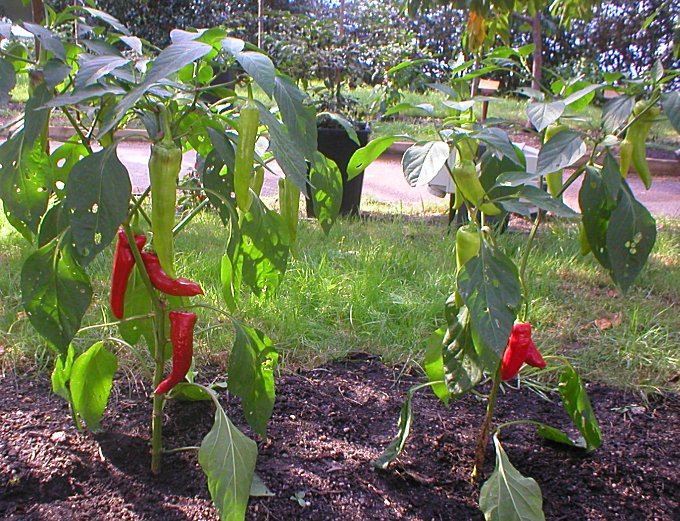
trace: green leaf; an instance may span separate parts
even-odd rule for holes
[[[573,447],[585,448],[585,442],[577,441],[572,440],[566,433],[559,429],[540,423],[537,428],[537,433],[543,438],[558,443]]]
[[[413,386],[407,391],[404,402],[402,406],[397,426],[398,431],[396,436],[390,443],[379,457],[371,461],[371,465],[379,469],[386,469],[399,456],[403,449],[408,438],[413,420],[412,399],[415,392],[430,385],[430,383],[426,383]]]
[[[662,95],[661,104],[664,112],[667,117],[676,131],[676,132],[680,133],[680,91],[673,91]]]
[[[600,89],[604,86],[597,84],[592,84],[584,86],[585,82],[576,82],[576,84],[572,85],[572,88],[577,88],[579,89],[569,93],[569,94],[564,100],[565,105],[570,106],[571,109],[577,111],[584,109],[593,99],[595,95],[595,91]]]
[[[520,193],[520,197],[528,201],[539,208],[549,211],[558,216],[568,218],[576,218],[580,215],[561,201],[552,197],[549,193],[534,186],[527,185],[522,188]]]
[[[217,208],[221,219],[225,226],[234,215],[236,204],[233,194],[234,187],[233,168],[233,161],[230,167],[226,167],[224,162],[216,147],[202,162],[199,162],[199,173],[202,184],[206,190],[206,194],[212,205]]]
[[[249,51],[239,52],[234,55],[243,68],[255,81],[269,97],[273,97],[275,85],[275,68],[273,63],[269,57],[259,52]]]
[[[174,387],[172,389],[169,396],[170,399],[182,401],[207,401],[212,400],[212,396],[210,394],[204,387],[187,382],[180,382]]]
[[[556,101],[548,103],[536,102],[528,104],[526,112],[529,120],[534,126],[538,132],[540,132],[551,124],[557,121],[562,115],[566,107],[565,101]]]
[[[352,122],[348,119],[340,114],[332,112],[322,112],[318,114],[318,118],[321,119],[327,118],[327,119],[336,123],[345,130],[350,139],[358,145],[361,145],[359,138]]]
[[[81,54],[78,59],[80,65],[76,74],[75,81],[75,86],[76,90],[85,88],[97,83],[103,77],[107,75],[113,70],[124,66],[130,63],[130,59],[118,56]]]
[[[52,89],[56,87],[64,81],[68,77],[71,72],[71,66],[63,63],[58,60],[53,59],[46,64],[43,71],[44,79],[47,86]]]
[[[341,205],[343,193],[343,188],[342,175],[336,163],[319,152],[315,152],[309,173],[312,195],[312,203],[315,214],[325,234],[328,235],[339,213]]]
[[[515,310],[520,305],[521,293],[517,269],[512,260],[485,240],[478,256],[471,259],[461,268],[457,278],[457,286],[463,300],[470,312],[470,319],[474,329],[482,341],[483,345],[477,345],[478,351],[484,365],[491,374],[495,371],[505,348],[516,316]]]
[[[29,256],[24,263],[21,273],[21,287],[23,304],[31,323],[40,334],[47,339],[50,345],[62,354],[66,353],[68,346],[80,327],[81,320],[90,304],[92,292],[88,276],[71,254],[69,248],[59,249],[57,240],[54,240]]]
[[[243,280],[256,295],[273,295],[280,283],[286,270],[289,252],[288,233],[285,223],[278,213],[270,210],[257,198],[253,196],[253,202],[248,213],[244,214],[241,226],[242,241],[240,254],[242,258],[242,274]]]
[[[275,396],[274,370],[278,360],[278,355],[271,340],[260,331],[233,321],[236,335],[229,361],[228,378],[228,390],[241,398],[244,412],[247,422],[255,432],[266,438],[267,425],[273,411]]]
[[[317,135],[316,112],[308,97],[295,85],[291,79],[281,74],[277,74],[274,81],[274,98],[278,106],[281,118],[295,146],[299,148],[299,153],[310,159],[317,149]]]
[[[485,142],[489,148],[495,152],[499,159],[506,157],[516,164],[524,168],[524,162],[517,152],[518,149],[513,145],[507,133],[502,129],[494,127],[487,127],[471,136]]]
[[[625,292],[637,277],[644,266],[656,240],[656,222],[648,210],[636,200],[628,185],[623,181],[623,189],[620,190],[616,208],[612,211],[606,235],[606,245],[611,265],[611,274],[613,279]]]
[[[402,135],[395,136],[384,136],[371,141],[365,146],[355,151],[349,161],[347,169],[348,180],[352,179],[358,175],[374,161],[378,158],[396,141],[415,141],[408,136]]]
[[[209,492],[218,512],[221,521],[244,521],[257,459],[257,445],[234,426],[225,413],[215,395],[211,393],[216,409],[213,427],[203,440],[200,447],[198,455],[199,463],[208,480]]]
[[[448,145],[441,141],[432,141],[428,142],[415,144],[407,149],[402,159],[402,168],[407,182],[412,186],[425,186],[437,175],[448,159],[450,154],[450,150]]]
[[[448,388],[445,382],[445,372],[442,351],[442,344],[446,330],[444,327],[437,330],[428,338],[425,353],[423,367],[430,383],[432,384],[432,389],[435,395],[446,405],[449,403],[450,395]]]
[[[604,130],[608,133],[613,133],[627,121],[633,109],[635,102],[635,98],[633,97],[622,95],[611,99],[603,106],[602,117],[602,122]]]
[[[66,62],[66,52],[63,44],[57,35],[48,29],[40,25],[26,22],[23,23],[24,28],[37,38],[44,49],[53,53],[57,58],[63,62]]]
[[[85,266],[113,240],[120,225],[127,217],[132,188],[127,169],[119,160],[116,153],[116,145],[114,144],[82,159],[72,168],[66,188],[65,208],[67,209],[76,250]]]
[[[538,155],[536,175],[545,175],[568,167],[572,165],[579,159],[585,155],[587,148],[579,134],[571,131],[567,131],[559,133],[543,145]]]
[[[121,88],[113,86],[106,86],[94,85],[86,88],[73,91],[69,94],[63,94],[56,97],[45,104],[46,107],[59,107],[78,104],[89,99],[96,98],[100,98],[108,94],[117,95],[124,94],[125,90]]]
[[[304,153],[297,145],[287,129],[275,116],[271,114],[267,107],[258,102],[256,102],[260,111],[260,120],[267,125],[270,135],[270,144],[275,158],[288,179],[303,193],[306,193],[307,179],[307,164]]]
[[[540,487],[533,478],[523,477],[511,463],[500,443],[497,433],[494,437],[494,442],[496,453],[496,464],[494,472],[481,488],[479,504],[481,509],[484,514],[486,521],[546,521],[542,509],[542,497]]]
[[[118,364],[116,356],[104,349],[103,342],[97,342],[75,359],[71,372],[70,387],[74,409],[77,414],[82,417],[89,429],[94,431],[98,430],[100,421],[105,410],[112,387],[113,380]]]
[[[16,84],[16,74],[14,68],[11,63],[3,59],[0,59],[0,107],[5,106],[10,100],[9,92],[13,90]]]
[[[128,317],[151,314],[154,310],[152,301],[148,291],[142,280],[141,276],[138,269],[134,269],[129,279],[125,294],[124,307],[124,316]],[[132,321],[127,321],[119,323],[118,327],[119,333],[124,340],[131,345],[135,345],[143,336],[151,353],[155,344],[155,337],[152,318],[149,318]]]
[[[571,365],[565,365],[560,375],[560,379],[558,389],[562,398],[563,406],[565,410],[576,427],[585,440],[587,450],[591,451],[600,447],[602,442],[602,437],[598,422],[589,400],[586,389],[579,376]]]
[[[483,374],[483,365],[476,351],[471,332],[470,315],[467,307],[461,306],[455,315],[449,318],[448,334],[444,340],[443,360],[445,373],[445,380],[451,397],[457,398],[468,392],[481,381]],[[455,299],[455,294],[451,296]]]
[[[68,384],[70,379],[75,355],[75,350],[72,344],[70,343],[66,354],[63,354],[57,357],[54,369],[51,375],[52,391],[66,400],[70,403],[72,402],[71,393]]]
[[[110,25],[117,31],[125,35],[129,35],[131,33],[129,31],[118,19],[107,13],[97,9],[89,7],[82,7],[82,9],[88,12],[92,16]]]
[[[611,212],[616,204],[608,192],[602,173],[593,167],[587,167],[582,185],[579,194],[579,203],[582,215],[582,221],[587,239],[593,254],[600,264],[609,271],[611,267],[606,241]]]

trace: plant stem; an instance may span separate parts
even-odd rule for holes
[[[494,377],[491,392],[488,399],[486,415],[481,428],[477,441],[475,453],[475,461],[471,477],[472,481],[476,481],[480,478],[484,463],[486,450],[489,440],[494,410],[501,381],[501,364],[499,363],[498,368]]]

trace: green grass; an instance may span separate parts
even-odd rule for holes
[[[452,239],[442,218],[433,215],[433,208],[419,209],[372,203],[363,206],[376,216],[362,221],[340,221],[326,238],[315,223],[305,221],[301,224],[299,249],[276,296],[265,300],[243,295],[239,318],[266,331],[281,351],[284,368],[316,366],[358,350],[380,355],[388,363],[420,363],[427,336],[443,323],[442,306],[453,285]],[[586,379],[646,390],[677,390],[677,376],[680,372],[680,320],[678,316],[680,301],[680,221],[661,221],[658,241],[648,265],[634,288],[622,296],[591,257],[579,256],[575,227],[551,222],[540,232],[528,269],[532,304],[531,319],[535,327],[535,340],[545,354],[557,353],[572,360]],[[21,260],[29,253],[26,243],[0,220],[0,342],[4,353],[0,357],[4,368],[32,366],[49,370],[52,355],[30,326],[21,309],[19,283]],[[206,302],[220,306],[219,261],[226,240],[216,219],[204,213],[178,241],[179,274],[200,280],[206,292]],[[197,345],[199,362],[225,363],[232,339],[229,322],[213,312],[202,310]],[[88,267],[96,297],[82,325],[89,325],[108,320],[107,301],[111,247]],[[516,258],[526,239],[526,227],[514,228],[500,238],[500,246]],[[89,331],[75,342],[80,349],[105,336],[116,336],[114,328]],[[123,370],[135,372],[140,363],[120,349]],[[149,359],[144,348],[136,355]]]

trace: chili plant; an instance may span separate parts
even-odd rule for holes
[[[546,213],[579,221],[583,254],[590,253],[624,292],[631,286],[645,264],[655,242],[656,224],[648,210],[636,199],[626,179],[630,162],[648,188],[652,181],[645,157],[645,138],[651,126],[666,118],[680,133],[680,93],[664,91],[679,71],[665,71],[658,63],[645,77],[630,80],[619,74],[608,74],[609,85],[556,79],[546,94],[528,89],[527,115],[541,148],[530,162],[523,146],[512,143],[506,130],[512,123],[498,120],[477,121],[473,109],[481,99],[468,95],[470,82],[482,72],[503,71],[531,75],[527,57],[532,50],[530,46],[521,49],[499,48],[485,57],[462,63],[450,84],[436,84],[431,87],[449,96],[443,106],[450,113],[439,130],[439,140],[414,143],[403,157],[404,174],[411,185],[426,185],[443,169],[447,169],[455,187],[454,208],[464,210],[468,222],[455,231],[456,278],[454,287],[444,306],[446,325],[435,332],[428,341],[423,365],[428,381],[409,389],[398,422],[398,434],[373,465],[384,469],[400,455],[413,422],[412,393],[428,386],[445,405],[472,391],[486,400],[486,415],[479,430],[472,472],[474,480],[482,476],[486,448],[492,435],[496,452],[496,468],[481,488],[480,507],[488,520],[544,520],[540,487],[533,479],[524,477],[512,465],[500,442],[501,432],[512,424],[529,423],[545,439],[591,452],[601,445],[602,435],[583,382],[567,359],[559,356],[542,357],[531,337],[531,298],[527,267],[537,233]],[[543,368],[548,363],[558,365],[559,381],[557,388],[565,410],[579,435],[575,436],[533,418],[494,425],[493,414],[503,381],[513,380],[525,365]],[[535,218],[518,260],[501,250],[496,236],[504,230],[503,219],[509,212]],[[607,88],[619,94],[605,103],[601,121],[588,121],[587,131],[576,128],[577,112],[591,103],[598,91]],[[355,153],[350,163],[350,175],[373,160],[397,138],[387,137],[375,140]],[[565,190],[580,178],[583,182],[579,193],[580,215],[560,200]],[[563,170],[572,170],[563,183]],[[619,144],[621,160],[614,155]],[[486,394],[476,391],[482,386]]]
[[[52,379],[53,391],[68,400],[77,428],[99,429],[117,367],[117,356],[108,348],[113,344],[125,349],[144,341],[152,354],[151,472],[160,473],[163,455],[180,450],[197,450],[198,460],[207,477],[210,494],[222,520],[243,520],[256,467],[257,444],[237,429],[220,405],[215,388],[196,383],[191,370],[195,324],[210,312],[226,318],[235,333],[228,371],[227,389],[240,398],[247,423],[258,436],[265,437],[275,398],[274,372],[279,354],[266,334],[237,320],[234,315],[242,288],[263,296],[273,295],[284,274],[296,233],[300,192],[307,192],[308,162],[319,167],[329,180],[313,188],[314,202],[326,231],[337,214],[340,171],[316,152],[315,112],[291,80],[277,71],[268,56],[219,28],[170,32],[171,44],[159,51],[129,32],[124,25],[89,2],[83,7],[69,7],[59,13],[45,6],[41,24],[23,23],[23,28],[35,36],[34,47],[13,39],[11,24],[0,24],[0,66],[0,100],[6,99],[20,73],[30,77],[30,96],[23,114],[7,125],[12,134],[0,147],[0,193],[6,218],[34,248],[23,264],[21,275],[22,300],[28,319],[57,357]],[[209,202],[224,224],[225,250],[221,263],[221,284],[226,310],[202,304],[200,283],[176,277],[181,256],[176,254],[175,239]],[[163,409],[168,400],[211,400],[216,408],[214,425],[197,448],[166,448],[163,438]],[[113,264],[110,301],[113,320],[82,329],[81,322],[94,296],[86,268],[115,239],[117,243]],[[134,121],[141,123],[143,138],[150,142],[149,189],[135,195],[128,171],[119,158],[119,144],[128,137],[119,131]],[[177,187],[183,152],[193,149],[201,156],[199,203],[180,220],[176,219]],[[275,158],[284,173],[280,185],[281,213],[268,208],[260,197],[265,170]],[[49,123],[55,112],[70,122],[72,134],[54,148],[48,139]],[[79,336],[98,327],[117,327],[121,338],[100,341],[81,351]],[[241,96],[230,85],[213,83],[220,70],[237,62],[243,70]],[[252,98],[252,84],[257,84],[277,107],[275,111]],[[172,357],[172,371],[164,378],[166,363]]]

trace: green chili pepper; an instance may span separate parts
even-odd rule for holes
[[[548,190],[551,196],[556,197],[562,188],[563,184],[563,170],[561,169],[558,171],[544,175]],[[569,130],[567,126],[562,124],[554,123],[546,128],[543,141],[544,144],[550,141],[555,136],[561,132]]]
[[[479,179],[474,161],[467,159],[456,164],[452,171],[453,177],[456,184],[463,196],[467,200],[474,206],[478,206],[481,211],[488,215],[497,215],[501,213],[500,209],[492,203],[481,203],[487,195]]]
[[[244,212],[248,211],[252,201],[252,197],[250,193],[251,183],[251,175],[254,158],[254,151],[259,123],[259,110],[252,99],[249,98],[241,110],[239,121],[240,126],[239,133],[239,139],[237,144],[235,165],[234,170],[234,190],[238,207]]]
[[[479,255],[481,247],[481,238],[480,233],[476,225],[472,224],[468,224],[458,228],[455,241],[455,250],[457,274],[465,264],[471,259]],[[456,289],[455,294],[455,302],[459,308],[463,303],[462,299]]]
[[[149,170],[151,186],[152,213],[151,220],[153,235],[153,247],[165,272],[171,277],[175,278],[174,261],[174,246],[173,229],[175,221],[177,178],[181,168],[182,154],[181,149],[175,143],[172,136],[167,108],[163,105],[159,105],[161,125],[163,130],[161,139],[153,143],[149,163]]]
[[[644,185],[646,189],[650,189],[652,182],[652,176],[646,158],[646,145],[647,135],[660,113],[660,109],[655,105],[646,110],[648,106],[648,102],[642,100],[637,102],[633,110],[634,117],[641,114],[632,125],[628,127],[625,137],[622,143],[626,157],[621,160],[620,169],[622,175],[627,174],[627,167],[624,171],[624,163],[627,159],[628,149],[631,145],[623,144],[627,142],[632,143],[632,152],[631,157],[633,165]]]
[[[280,213],[286,225],[289,234],[290,244],[294,245],[296,240],[299,216],[300,190],[287,178],[279,178],[279,201]]]

